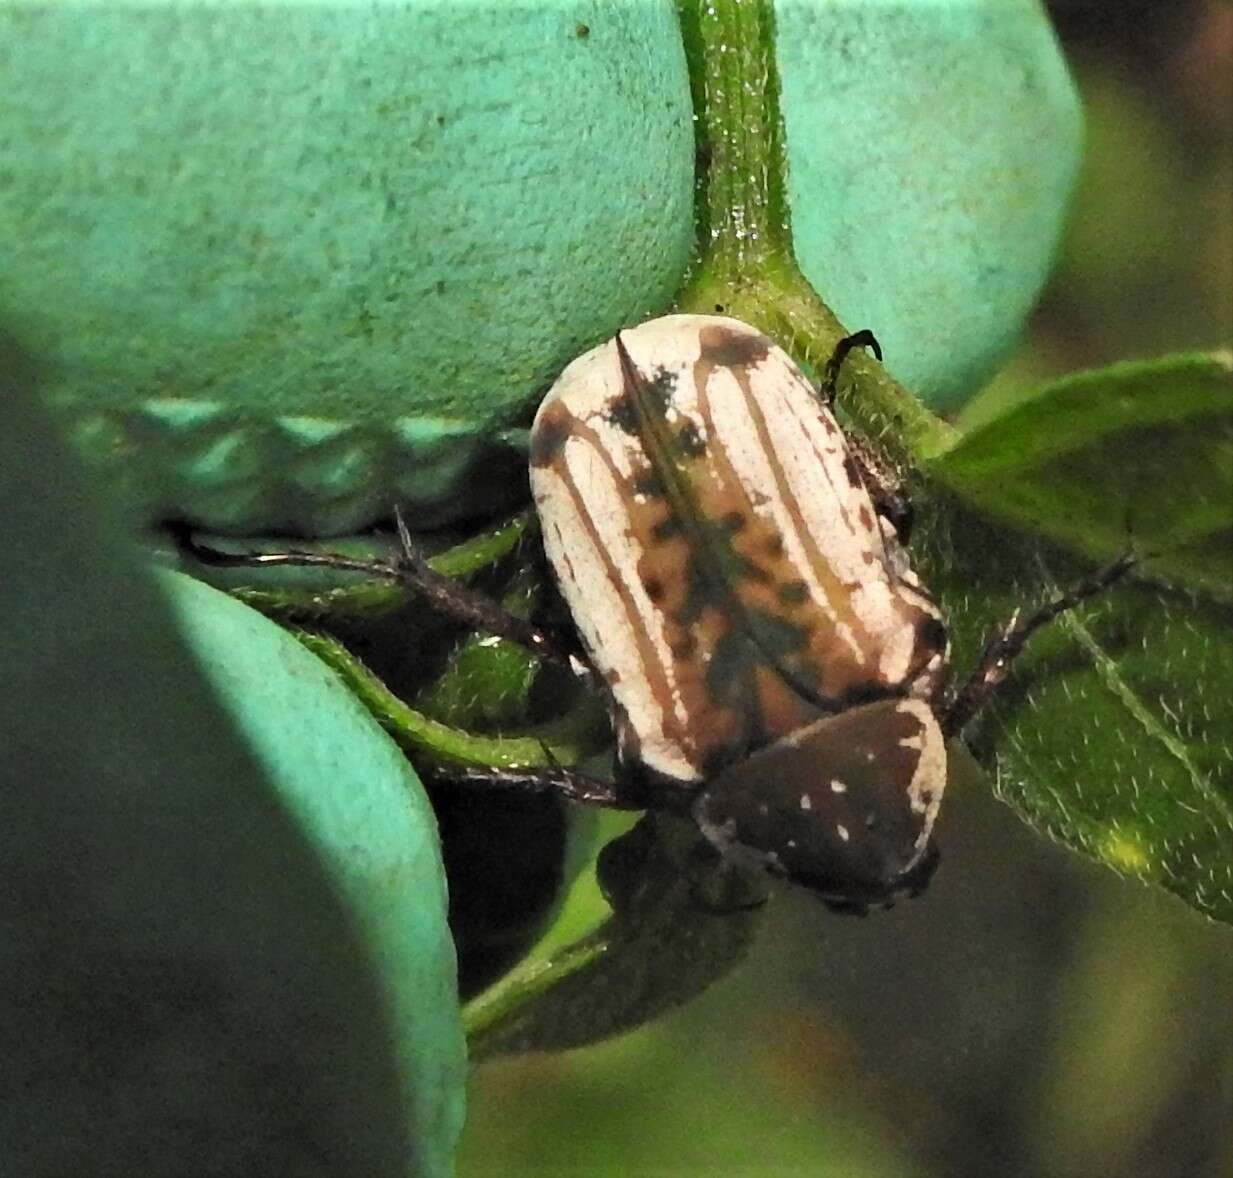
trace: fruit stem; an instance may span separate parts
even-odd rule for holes
[[[680,311],[732,315],[765,331],[816,374],[821,373],[845,328],[800,272],[793,248],[787,185],[787,158],[780,106],[772,0],[678,0],[695,110],[697,157],[695,208],[699,253],[677,303]],[[898,465],[916,465],[951,446],[956,431],[933,415],[871,357],[857,351],[846,365],[838,399],[844,410]]]

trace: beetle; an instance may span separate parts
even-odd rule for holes
[[[352,561],[320,554],[284,553],[250,558],[256,562],[329,564],[402,580],[465,623],[521,643],[547,659],[564,664],[608,702],[616,733],[617,773],[611,785],[562,767],[471,774],[497,784],[552,790],[578,802],[689,813],[706,839],[727,859],[756,865],[812,891],[836,909],[859,912],[923,890],[938,860],[932,834],[947,780],[947,746],[995,692],[1032,633],[1061,613],[1117,581],[1135,562],[1129,553],[1022,618],[1016,615],[993,632],[974,671],[958,690],[950,684],[947,635],[940,610],[912,570],[906,547],[911,519],[903,498],[863,446],[846,437],[829,408],[841,364],[853,346],[881,350],[869,331],[841,339],[817,389],[784,351],[752,326],[721,316],[671,315],[626,330],[569,364],[541,403],[530,436],[530,480],[548,558],[586,654],[582,659],[548,631],[503,613],[495,603],[430,569],[398,516],[403,553],[391,562]]]

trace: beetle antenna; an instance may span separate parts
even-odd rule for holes
[[[1033,634],[1065,612],[1111,587],[1140,563],[1141,556],[1128,548],[1122,555],[1094,573],[1061,592],[1025,617],[1017,609],[1010,618],[997,627],[986,641],[980,660],[965,684],[951,699],[943,714],[941,726],[946,738],[959,735],[967,724],[985,707],[1009,675],[1011,666]]]

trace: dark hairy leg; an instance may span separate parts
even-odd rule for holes
[[[942,729],[947,737],[958,735],[991,699],[1009,674],[1014,660],[1020,655],[1033,634],[1065,612],[1108,589],[1128,573],[1139,561],[1137,554],[1128,551],[1107,565],[1061,592],[1024,617],[1019,610],[994,630],[986,642],[980,659],[967,681],[953,696],[943,710]]]
[[[511,788],[540,793],[553,793],[566,800],[581,804],[633,811],[645,808],[646,802],[630,795],[618,786],[560,766],[545,766],[523,770],[501,769],[467,769],[444,774],[448,781],[474,787]]]
[[[824,370],[820,392],[825,403],[829,406],[835,401],[838,378],[844,362],[849,353],[856,347],[866,347],[872,350],[878,360],[882,361],[882,350],[871,329],[862,329],[839,340]]]
[[[846,439],[849,456],[856,467],[877,512],[891,523],[901,544],[907,544],[913,521],[912,505],[897,473],[875,453],[874,449],[858,436],[850,434]],[[827,407],[832,407],[836,396],[838,379],[846,357],[855,347],[868,347],[881,362],[882,356],[881,347],[871,330],[864,329],[840,339],[825,367],[819,393]]]
[[[544,661],[565,668],[589,686],[601,688],[602,682],[592,668],[557,635],[507,611],[497,602],[456,579],[434,570],[413,540],[400,512],[395,512],[401,552],[390,559],[359,559],[337,554],[291,550],[274,553],[226,553],[197,543],[186,529],[179,529],[178,540],[183,548],[202,563],[222,567],[263,567],[286,566],[317,567],[357,572],[403,585],[440,613],[466,627],[514,642]]]

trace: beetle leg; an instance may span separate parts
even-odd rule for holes
[[[179,529],[178,540],[183,548],[202,563],[225,567],[310,566],[357,572],[401,584],[439,612],[465,626],[518,644],[544,661],[564,667],[589,687],[596,688],[603,682],[588,663],[551,632],[505,610],[500,604],[456,579],[434,570],[413,540],[400,513],[395,512],[401,552],[392,559],[358,559],[337,554],[291,550],[275,553],[226,553],[198,543],[186,529]]]
[[[856,466],[877,512],[891,523],[901,544],[907,545],[913,520],[913,507],[899,476],[871,447],[857,437],[849,435],[847,441],[848,452]],[[882,358],[881,347],[871,330],[865,329],[840,339],[825,367],[819,393],[827,407],[833,407],[836,396],[839,375],[847,355],[856,347],[868,347],[880,362]]]
[[[825,367],[820,392],[823,399],[828,407],[833,405],[836,395],[838,379],[844,361],[849,353],[856,347],[866,347],[872,350],[878,360],[882,361],[882,353],[880,345],[871,330],[864,329],[839,339]]]
[[[400,510],[394,509],[401,553],[390,565],[396,579],[417,593],[435,609],[465,626],[514,642],[544,661],[565,668],[590,687],[595,688],[603,682],[593,668],[558,636],[512,613],[488,596],[432,568],[419,546],[415,544]]]
[[[846,439],[848,452],[859,472],[876,512],[891,524],[901,545],[907,546],[914,522],[914,508],[904,482],[895,470],[862,439],[850,433]]]
[[[560,766],[545,766],[527,770],[499,769],[470,769],[442,775],[448,780],[474,787],[510,788],[539,793],[552,793],[571,802],[608,808],[633,811],[645,809],[646,799],[631,797],[618,786]]]
[[[1009,674],[1013,661],[1018,657],[1033,634],[1063,613],[1111,587],[1138,563],[1138,555],[1128,550],[1112,562],[1066,589],[1025,617],[1017,610],[1004,622],[995,629],[987,640],[980,660],[965,684],[944,706],[941,726],[946,737],[957,736],[995,694]]]

